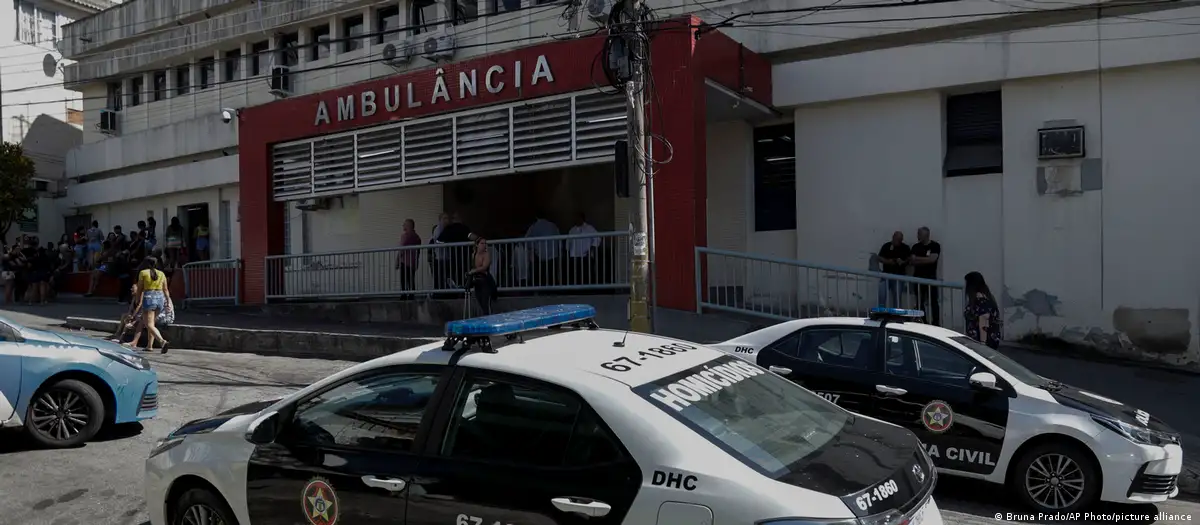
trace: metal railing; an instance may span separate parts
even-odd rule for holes
[[[240,303],[240,294],[242,261],[237,259],[213,260],[189,262],[182,266],[185,290],[183,309],[197,303],[224,303],[236,305]]]
[[[702,247],[695,249],[697,308],[743,314],[777,320],[832,316],[865,317],[871,308],[881,305],[924,310],[927,322],[960,331],[965,328],[963,317],[963,284],[890,274],[818,265],[804,262]]]
[[[265,272],[267,300],[375,297],[408,297],[438,293],[463,293],[466,273],[474,266],[474,243],[466,242],[322,253],[267,256]],[[580,291],[587,290],[620,290],[629,288],[628,267],[628,232],[601,232],[593,234],[487,240],[492,256],[490,271],[500,292]]]

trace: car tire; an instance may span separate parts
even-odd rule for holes
[[[209,488],[190,488],[174,502],[172,516],[171,525],[238,525],[238,522],[232,510],[222,497]]]
[[[42,446],[50,448],[67,448],[79,446],[91,439],[99,432],[106,418],[103,401],[95,389],[82,381],[68,379],[44,386],[31,398],[26,414],[25,429],[34,441]]]
[[[1012,472],[1010,485],[1022,502],[1029,508],[1045,513],[1069,513],[1090,507],[1099,499],[1102,481],[1100,473],[1092,455],[1080,446],[1068,443],[1045,443],[1026,451],[1017,461]]]

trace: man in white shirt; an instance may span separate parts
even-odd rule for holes
[[[525,244],[531,245],[535,258],[535,272],[531,280],[530,286],[550,286],[561,282],[562,270],[558,265],[558,257],[562,247],[558,240],[534,242]],[[545,218],[545,214],[539,211],[535,213],[536,220],[528,229],[525,238],[548,237],[561,235],[561,230],[556,225]]]
[[[597,272],[596,258],[601,242],[600,236],[585,237],[585,235],[598,233],[596,229],[586,221],[585,213],[579,212],[575,224],[569,231],[569,235],[581,237],[568,240],[568,249],[571,284],[599,284]]]

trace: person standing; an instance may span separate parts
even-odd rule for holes
[[[553,286],[559,282],[560,270],[558,264],[561,247],[559,241],[539,241],[530,243],[535,257],[536,269],[532,279],[531,285],[537,287]],[[553,237],[561,235],[561,231],[556,224],[546,219],[546,214],[537,209],[535,213],[535,221],[528,227],[525,238]]]
[[[985,344],[990,348],[998,349],[1003,335],[1002,331],[1003,321],[998,303],[980,272],[970,272],[964,276],[966,302],[964,309],[964,319],[966,323],[966,335]]]
[[[153,216],[149,216],[146,220],[147,225],[146,232],[146,237],[152,250],[157,244],[157,225],[156,220]]]
[[[415,247],[421,245],[422,240],[415,230],[415,221],[407,218],[403,223],[400,244],[401,249],[397,255],[396,268],[400,273],[400,284],[401,290],[408,292],[415,290],[415,275],[419,265],[419,249]]]
[[[895,231],[892,236],[892,240],[882,245],[878,253],[878,258],[883,273],[900,276],[905,276],[907,263],[911,255],[910,247],[903,242],[903,234],[899,231]],[[880,278],[878,297],[880,306],[901,308],[901,291],[904,287],[904,281],[888,278]]]
[[[166,353],[169,348],[169,343],[162,335],[156,326],[157,314],[165,309],[169,291],[165,274],[157,269],[158,263],[153,257],[148,257],[140,264],[136,285],[134,289],[136,295],[140,296],[138,311],[141,316],[142,325],[148,333],[147,349],[153,351],[156,339],[162,341],[161,353]],[[141,336],[140,329],[135,334],[130,346],[136,349]]]
[[[196,256],[195,260],[200,261],[209,260],[210,252],[210,234],[207,220],[203,220],[195,229],[194,233]]]
[[[914,268],[913,276],[918,278],[938,281],[938,264],[942,248],[938,242],[931,240],[930,229],[924,226],[918,229],[917,236],[918,241],[911,246],[911,253],[910,264]],[[926,322],[940,327],[940,303],[941,287],[927,284],[917,284],[913,288],[914,303],[918,309],[926,309]]]
[[[486,239],[475,237],[475,251],[473,255],[473,268],[467,272],[468,286],[473,290],[477,303],[482,310],[481,315],[490,315],[492,303],[496,298],[497,285],[491,273],[492,258]]]
[[[586,221],[586,215],[581,212],[577,215],[575,224],[567,234],[579,237],[568,240],[568,250],[571,284],[580,285],[598,284],[600,280],[597,274],[598,269],[596,264],[597,254],[602,241],[599,236],[586,237],[598,233],[596,229]]]
[[[86,232],[87,251],[89,260],[88,269],[94,269],[99,265],[101,255],[103,250],[102,245],[105,239],[105,235],[99,226],[98,221],[92,221],[91,226]]]
[[[166,267],[170,268],[174,268],[178,267],[182,250],[184,243],[185,232],[178,217],[172,217],[165,231],[166,241]]]

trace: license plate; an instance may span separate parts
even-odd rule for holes
[[[925,503],[915,512],[911,515],[907,521],[907,525],[921,525],[926,517],[928,509],[931,506],[932,498]]]

